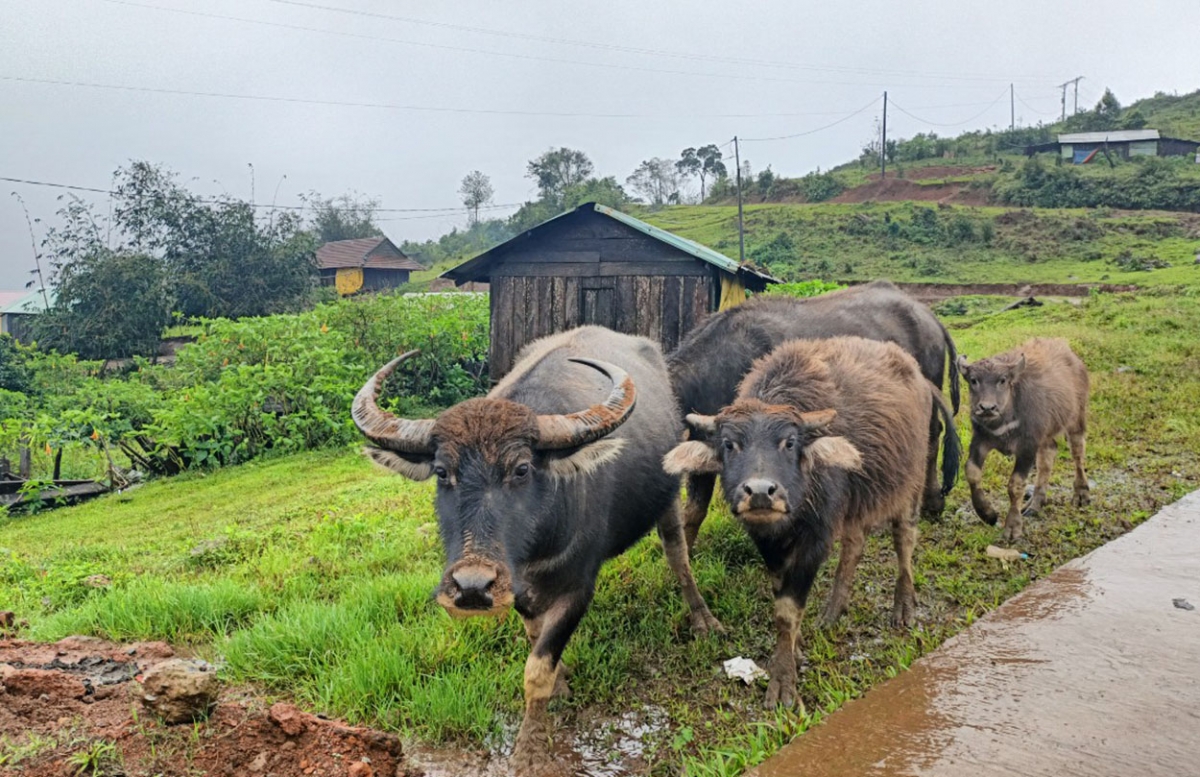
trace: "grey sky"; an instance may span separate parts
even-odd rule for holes
[[[1007,84],[1016,82],[1018,122],[1028,124],[1057,115],[1059,91],[1052,85],[1081,74],[1079,105],[1093,105],[1107,85],[1125,102],[1160,91],[1184,93],[1200,86],[1196,4],[1187,0],[1011,0],[985,3],[968,0],[716,3],[612,0],[602,4],[533,1],[424,3],[353,0],[121,0],[0,0],[0,176],[106,188],[113,170],[134,158],[165,163],[203,193],[250,197],[253,162],[258,202],[270,202],[278,183],[280,204],[299,205],[297,194],[314,189],[331,196],[351,189],[379,197],[388,208],[456,207],[459,180],[473,168],[491,175],[497,203],[515,203],[533,196],[524,163],[553,145],[586,150],[600,174],[623,178],[650,156],[676,157],[685,146],[800,133],[828,124],[868,104],[887,87],[892,103],[925,120],[959,126],[934,126],[891,110],[888,134],[902,136],[932,129],[942,134],[1009,123]],[[791,175],[847,161],[870,138],[877,105],[838,125],[804,137],[742,146],[753,166]],[[33,267],[28,232],[13,190],[20,191],[35,218],[52,221],[60,191],[0,181],[0,289],[21,287]],[[478,113],[339,106],[140,92],[6,80],[13,77],[324,101],[524,113]],[[461,212],[429,218],[390,212],[384,229],[395,241],[435,236],[466,220]],[[310,5],[365,11],[375,16],[327,11]]]

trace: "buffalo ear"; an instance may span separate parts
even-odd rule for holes
[[[837,418],[837,410],[829,408],[817,411],[805,412],[801,413],[800,416],[802,431],[808,434],[820,434]]]
[[[845,436],[824,436],[818,438],[804,448],[804,452],[807,462],[854,471],[860,470],[862,466],[862,456],[860,452]]]
[[[1014,384],[1020,379],[1027,365],[1025,354],[1022,353],[1017,363],[1010,369],[1010,379]]]
[[[380,466],[414,481],[422,481],[428,479],[433,473],[433,456],[422,456],[402,455],[378,447],[365,447],[362,452]]]
[[[665,471],[672,475],[695,474],[719,474],[721,470],[721,464],[715,450],[707,443],[699,441],[687,441],[679,444],[665,455],[662,462]]]
[[[567,479],[591,473],[604,464],[616,458],[624,447],[626,440],[605,438],[569,451],[546,454],[545,468],[550,475],[557,478]]]
[[[957,359],[957,367],[959,372],[964,378],[968,376],[970,368],[965,354],[960,354]]]
[[[685,417],[685,422],[692,431],[701,433],[707,436],[713,436],[716,432],[716,416],[696,414],[687,414]]]

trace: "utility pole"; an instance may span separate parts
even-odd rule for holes
[[[883,94],[882,140],[881,145],[881,180],[886,179],[887,131],[887,90]]]
[[[737,136],[734,136],[733,141],[735,149],[736,176],[738,205],[738,223],[739,245],[739,263],[745,263],[744,240],[743,209],[742,180],[740,158],[740,150]]]
[[[1010,83],[1010,132],[1015,130],[1015,106],[1014,87],[1012,83]]]
[[[1057,86],[1062,90],[1061,104],[1062,108],[1061,120],[1065,121],[1066,115],[1066,90],[1069,85],[1074,85],[1074,96],[1075,94],[1074,104],[1075,112],[1078,113],[1078,82],[1084,78],[1082,75],[1073,79],[1069,80]]]

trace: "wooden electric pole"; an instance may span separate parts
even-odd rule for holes
[[[1074,104],[1075,112],[1078,113],[1078,82],[1084,78],[1082,75],[1074,79],[1068,80],[1058,86],[1062,91],[1061,102],[1062,109],[1061,120],[1065,121],[1066,115],[1066,90],[1069,85],[1074,85]]]
[[[882,134],[880,154],[881,152],[881,180],[886,179],[887,130],[887,90],[883,94]]]
[[[742,174],[740,162],[740,150],[737,136],[734,136],[733,141],[735,149],[736,178],[738,205],[738,224],[739,246],[739,263],[745,263],[744,240],[743,205],[742,182]]]

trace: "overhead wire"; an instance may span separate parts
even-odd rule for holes
[[[967,124],[983,116],[1002,99],[1010,91],[1006,89],[1002,93],[985,108],[983,110],[969,118],[959,122],[935,122],[916,115],[905,109],[894,101],[889,101],[889,105],[904,114],[922,123],[935,126],[948,127],[955,127]]]
[[[739,142],[761,142],[783,140],[796,138],[814,134],[838,125],[862,113],[880,102],[882,98],[878,96],[869,103],[861,108],[831,123],[813,129],[798,133],[773,137],[757,138],[738,138]]]

